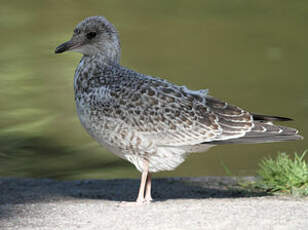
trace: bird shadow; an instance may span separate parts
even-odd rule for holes
[[[83,199],[117,201],[135,201],[139,185],[139,180],[135,179],[90,180],[63,181],[59,181],[51,179],[37,179],[15,178],[0,178],[0,219],[7,218],[20,215],[20,208],[25,206],[19,204],[35,203],[55,202],[71,200],[71,201]],[[229,177],[200,177],[196,178],[163,178],[153,179],[152,186],[152,195],[155,201],[163,201],[173,199],[186,199],[231,198],[254,197],[266,196],[270,195],[264,192],[244,190],[239,187],[236,179]]]
[[[16,178],[2,178],[0,181],[0,188],[2,192],[0,196],[0,200],[1,204],[12,204],[40,202],[40,201],[75,198],[82,199],[97,199],[115,201],[135,201],[140,181],[137,179],[122,179],[100,180],[86,180],[64,181],[59,181],[51,179],[38,179]],[[266,196],[270,194],[265,192],[248,190],[238,185],[238,179],[231,177],[197,177],[195,178],[161,178],[153,179],[152,184],[152,194],[153,198],[158,200],[179,199],[195,199],[218,198],[229,198],[252,197]]]
[[[236,178],[226,177],[201,177],[197,178],[160,178],[152,180],[152,196],[155,201],[162,201],[172,199],[196,199],[219,198],[232,198],[253,197],[268,196],[268,193],[261,191],[253,191],[239,186]],[[133,179],[115,179],[117,180],[101,181],[87,181],[86,185],[82,185],[83,189],[81,189],[76,193],[73,196],[86,199],[102,199],[114,201],[135,201],[139,185],[139,180]]]

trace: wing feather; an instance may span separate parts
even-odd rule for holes
[[[283,128],[263,123],[262,119],[267,121],[280,120],[284,118],[269,116],[252,114],[238,107],[219,100],[207,94],[207,90],[199,90],[195,91],[187,89],[185,86],[177,86],[161,79],[143,75],[122,67],[115,68],[106,66],[86,76],[81,73],[75,84],[76,96],[79,106],[83,105],[92,107],[89,115],[91,120],[96,121],[104,120],[106,128],[109,122],[113,123],[112,127],[120,127],[123,135],[133,132],[135,136],[149,140],[157,146],[189,146],[200,145],[204,143],[214,144],[219,143],[230,143],[234,140],[246,137],[253,138],[256,136],[261,137],[256,133],[267,133],[284,132]],[[255,117],[257,121],[253,121]]]

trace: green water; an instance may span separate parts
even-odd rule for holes
[[[55,47],[70,38],[75,25],[87,16],[103,15],[117,27],[120,33],[122,49],[122,64],[140,72],[165,78],[180,85],[186,85],[191,89],[209,88],[212,95],[254,112],[291,117],[296,120],[287,124],[299,128],[302,135],[307,136],[305,140],[296,142],[250,145],[236,145],[218,146],[205,153],[193,154],[175,171],[159,173],[155,176],[189,176],[226,175],[222,165],[226,165],[233,175],[254,175],[259,161],[266,156],[274,156],[278,151],[301,152],[308,148],[308,1],[278,1],[260,0],[248,1],[242,0],[230,1],[226,0],[166,1],[117,0],[73,1],[30,0],[24,1],[1,0],[0,17],[1,34],[0,39],[0,176],[46,177],[60,179],[137,177],[138,173],[133,166],[108,152],[93,141],[82,128],[76,114],[73,93],[73,73],[81,57],[78,53],[54,54]]]

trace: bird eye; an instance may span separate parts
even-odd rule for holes
[[[90,32],[86,34],[87,39],[91,39],[95,37],[96,36],[96,32]]]
[[[76,34],[80,34],[80,30],[79,29],[75,29],[74,32]]]

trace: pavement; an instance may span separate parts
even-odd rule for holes
[[[227,177],[198,177],[196,178],[166,178],[153,180],[153,191],[152,195],[155,201],[151,203],[139,205],[133,202],[137,195],[139,180],[133,179],[99,180],[61,181],[45,179],[0,178],[0,230],[6,230],[63,230],[87,229],[91,230],[112,229],[190,229],[239,229],[286,230],[284,229],[308,230],[308,198],[285,196],[274,196],[261,192],[244,191],[238,184],[239,178]],[[240,178],[240,181],[255,180],[251,177]]]

